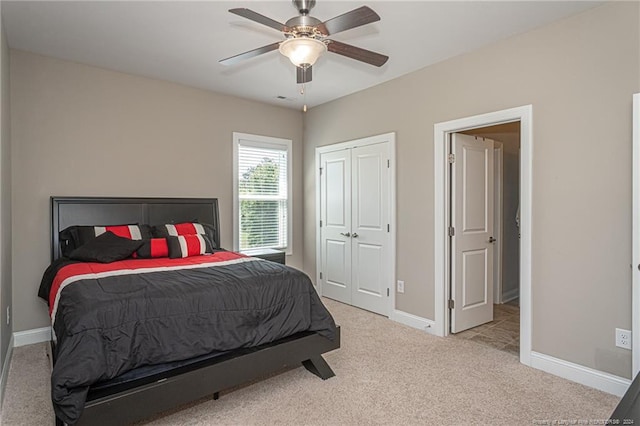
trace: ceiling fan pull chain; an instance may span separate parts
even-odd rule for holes
[[[300,92],[303,97],[303,112],[306,113],[307,111],[306,98],[305,87],[305,83],[302,83],[301,86],[301,90]]]

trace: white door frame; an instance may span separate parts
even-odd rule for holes
[[[632,255],[632,365],[632,379],[637,375],[640,369],[640,327],[636,326],[640,320],[640,219],[638,216],[640,213],[640,93],[633,94],[632,143]]]
[[[315,287],[319,295],[322,296],[322,287],[323,281],[320,276],[322,262],[321,235],[321,230],[319,226],[321,215],[321,180],[320,176],[321,158],[321,154],[328,152],[385,142],[389,142],[390,150],[389,190],[390,206],[390,215],[389,220],[390,224],[389,247],[390,251],[389,266],[390,276],[388,304],[388,313],[390,320],[395,318],[396,246],[396,145],[395,141],[396,137],[395,132],[388,133],[319,147],[315,148],[315,173],[316,205],[315,218],[316,240],[316,276]]]
[[[434,124],[434,276],[435,298],[435,331],[438,336],[448,336],[449,324],[449,315],[447,315],[447,305],[449,297],[448,281],[449,277],[448,259],[449,243],[447,228],[449,183],[447,177],[447,143],[449,134],[466,130],[511,122],[520,121],[521,144],[520,167],[521,172],[520,187],[520,230],[521,234],[520,245],[520,362],[526,365],[531,365],[532,334],[531,289],[532,216],[532,162],[533,158],[532,105],[518,107]]]
[[[502,271],[503,233],[503,227],[503,161],[504,147],[502,142],[498,141],[494,141],[494,235],[496,239],[495,245],[494,262],[494,294],[493,303],[498,304],[502,303],[503,295],[503,285],[502,281],[503,277]]]

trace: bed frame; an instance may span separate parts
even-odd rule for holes
[[[207,396],[218,398],[219,392],[302,364],[308,370],[324,380],[335,375],[321,355],[340,347],[340,330],[338,326],[335,341],[330,340],[314,332],[302,332],[269,344],[229,352],[185,366],[139,378],[123,384],[102,383],[98,392],[90,388],[84,411],[76,425],[128,424],[142,420]],[[142,223],[153,225],[195,221],[213,224],[216,230],[214,238],[216,245],[220,246],[218,201],[214,198],[149,198],[51,197],[51,252],[52,262],[61,256],[60,230],[73,225],[112,225]],[[56,418],[57,425],[63,423]]]

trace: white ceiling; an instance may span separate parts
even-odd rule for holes
[[[283,23],[298,13],[289,0],[269,1],[244,0],[240,1],[100,1],[66,2],[2,1],[2,14],[9,47],[128,73],[151,77],[292,108],[301,108],[304,103],[312,107],[392,79],[443,60],[586,10],[604,2],[558,1],[357,1],[319,0],[310,14],[323,21],[366,4],[381,16],[381,21],[337,34],[331,38],[388,55],[391,59],[380,69],[330,52],[320,58],[314,67],[313,81],[306,85],[305,96],[301,95],[295,81],[295,69],[285,57],[274,51],[233,66],[219,65],[218,60],[281,40],[283,36],[277,31],[229,13],[229,8],[246,7]],[[279,100],[276,96],[285,96],[287,100]]]

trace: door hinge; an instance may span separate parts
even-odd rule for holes
[[[390,232],[390,224],[387,224],[387,232]]]
[[[320,167],[319,170],[320,175],[322,175],[323,169],[324,168]]]
[[[455,154],[448,154],[448,161],[451,165],[452,164],[455,162]]]
[[[387,297],[391,296],[390,295],[390,291],[388,287],[387,289]]]
[[[455,236],[455,228],[451,226],[448,229],[448,235],[451,237]]]
[[[321,271],[319,274],[320,279],[324,278],[323,277],[323,275]]]
[[[449,299],[448,302],[448,308],[450,309],[454,309],[454,301],[453,299]]]
[[[387,163],[387,167],[390,168],[390,161],[388,158]]]
[[[321,219],[320,221],[320,227],[324,226],[323,225],[323,223]]]

